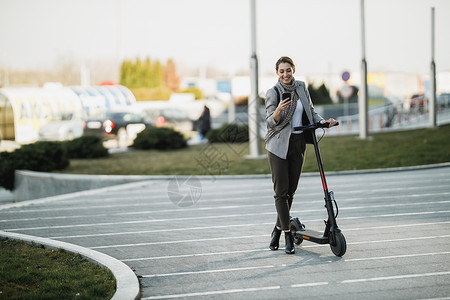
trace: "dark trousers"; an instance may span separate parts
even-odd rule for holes
[[[277,217],[276,226],[280,227],[283,230],[289,230],[289,225],[290,209],[292,205],[294,195],[297,188],[304,161],[306,144],[305,139],[303,134],[292,134],[290,138],[288,151],[286,159],[282,159],[268,151],[268,159],[271,170],[275,196],[275,205],[277,213]]]

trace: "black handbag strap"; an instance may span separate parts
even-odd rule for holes
[[[281,99],[280,93],[277,87],[275,86],[274,85],[275,92],[276,90],[277,98],[279,100],[278,104],[281,100],[280,97]]]

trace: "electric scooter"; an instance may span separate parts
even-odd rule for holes
[[[330,123],[319,123],[321,122],[304,126],[295,127],[294,130],[311,131],[314,148],[325,196],[325,205],[328,215],[328,219],[325,223],[325,228],[323,233],[306,228],[304,224],[300,221],[298,217],[290,217],[290,230],[295,244],[300,245],[305,240],[320,244],[329,244],[333,254],[340,257],[344,255],[346,251],[346,242],[345,238],[337,224],[336,219],[338,215],[338,207],[334,197],[333,191],[329,191],[326,180],[318,144],[315,133],[315,130],[319,128],[329,128]],[[336,215],[334,212],[333,202],[336,207]]]

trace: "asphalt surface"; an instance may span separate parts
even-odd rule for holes
[[[74,244],[104,253],[120,260],[132,268],[139,277],[143,299],[166,299],[177,298],[200,299],[278,299],[289,297],[300,299],[418,299],[450,298],[450,166],[440,168],[327,176],[329,189],[334,191],[339,207],[338,223],[347,241],[347,253],[342,257],[335,257],[328,245],[320,245],[305,241],[297,247],[294,255],[285,254],[282,247],[277,251],[267,250],[276,215],[270,177],[221,179],[212,177],[192,177],[187,180],[177,176],[169,180],[147,181],[39,201],[19,203],[18,207],[0,208],[0,230],[48,238]],[[293,216],[298,216],[310,229],[323,230],[326,213],[323,203],[323,193],[319,176],[303,176],[291,212]],[[279,244],[284,245],[283,237]]]

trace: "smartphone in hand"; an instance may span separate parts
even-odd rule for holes
[[[290,101],[291,99],[291,93],[286,93],[286,92],[282,94],[282,100],[286,100],[284,99],[289,98]]]

